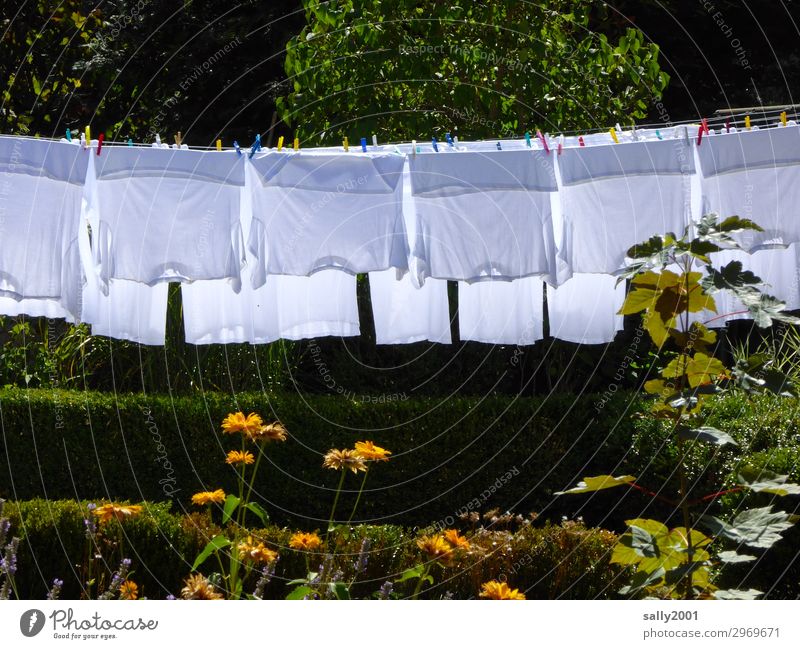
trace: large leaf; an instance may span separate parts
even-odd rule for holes
[[[259,504],[255,502],[249,502],[245,507],[254,514],[258,517],[262,524],[262,525],[266,526],[269,522],[269,516],[266,510]]]
[[[711,443],[719,446],[730,445],[737,445],[734,439],[727,433],[713,427],[707,426],[703,426],[696,428],[680,427],[677,432],[679,438],[689,440],[696,440]]]
[[[787,482],[790,476],[786,475],[781,475],[765,470],[759,470],[752,467],[745,467],[740,472],[738,476],[739,484],[753,491],[758,492],[769,493],[781,496],[792,495],[800,495],[800,485]]]
[[[222,523],[224,526],[229,521],[242,499],[230,493],[226,498],[223,508]]]
[[[752,555],[740,554],[735,551],[723,551],[718,553],[717,557],[721,562],[730,564],[754,561],[756,557]]]
[[[296,588],[287,595],[286,600],[303,600],[306,596],[312,594],[314,591],[312,587],[306,586],[299,586]]]
[[[662,568],[659,568],[650,573],[644,572],[636,572],[633,576],[630,583],[622,588],[618,592],[622,595],[632,595],[638,593],[643,589],[657,584],[662,581],[666,571]]]
[[[231,541],[222,535],[217,535],[210,540],[195,560],[192,567],[192,571],[194,571],[211,556],[212,553],[231,545]]]
[[[792,523],[788,514],[782,511],[773,511],[771,507],[764,507],[744,511],[737,515],[731,524],[712,516],[705,515],[700,519],[706,527],[711,530],[714,535],[756,548],[768,548],[781,539],[780,533],[791,527]]]
[[[726,590],[718,590],[714,592],[714,598],[721,600],[753,600],[764,593],[754,589],[743,590],[731,589]]]
[[[626,475],[615,477],[608,475],[602,475],[591,477],[585,477],[583,481],[579,482],[577,486],[568,490],[559,492],[555,492],[555,495],[561,495],[575,493],[584,493],[597,491],[619,486],[628,485],[636,480],[635,476]]]

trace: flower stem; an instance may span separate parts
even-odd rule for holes
[[[429,569],[427,565],[422,575],[420,576],[413,593],[411,599],[416,600],[418,599],[422,586],[428,576]]]
[[[368,466],[366,470],[365,470],[361,485],[359,490],[352,510],[347,522],[348,526],[350,524],[355,514],[356,510],[361,498],[367,477],[369,470]]]
[[[345,472],[344,468],[341,472],[341,477],[337,489],[333,503],[325,536],[326,546],[327,548],[327,542],[331,527],[333,523],[336,509],[345,478]]]

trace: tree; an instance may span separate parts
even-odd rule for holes
[[[601,126],[643,117],[660,97],[669,79],[659,66],[657,45],[646,44],[640,31],[628,28],[615,43],[589,29],[592,2],[588,0],[562,0],[543,2],[514,2],[507,0],[457,4],[423,0],[397,0],[389,4],[379,0],[326,2],[305,0],[307,26],[287,45],[286,68],[293,90],[277,100],[282,118],[304,138],[339,143],[342,136],[363,137],[375,133],[383,140],[438,137],[448,130],[463,137],[517,135],[540,128],[544,131]]]

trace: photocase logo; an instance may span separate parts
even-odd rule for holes
[[[20,629],[23,635],[27,637],[32,637],[37,635],[42,629],[45,623],[45,616],[43,612],[37,609],[30,609],[22,614],[20,621]]]

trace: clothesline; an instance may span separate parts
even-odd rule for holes
[[[368,275],[378,343],[451,342],[446,282],[458,281],[460,338],[492,343],[526,345],[542,338],[545,318],[554,337],[581,343],[608,343],[623,325],[618,310],[625,292],[615,281],[629,247],[661,232],[680,232],[703,213],[752,217],[765,231],[736,235],[746,254],[740,260],[769,282],[791,308],[800,307],[797,254],[800,230],[800,128],[788,120],[775,128],[722,129],[694,138],[683,127],[617,132],[618,145],[605,133],[547,139],[471,142],[440,143],[438,154],[430,145],[379,146],[354,155],[337,148],[224,152],[131,146],[108,146],[0,136],[0,314],[47,315],[91,324],[93,333],[163,345],[168,282],[182,283],[186,340],[195,344],[242,342],[258,343],[327,335],[352,336],[360,331],[355,286],[355,274]],[[719,261],[740,257],[726,252]]]

